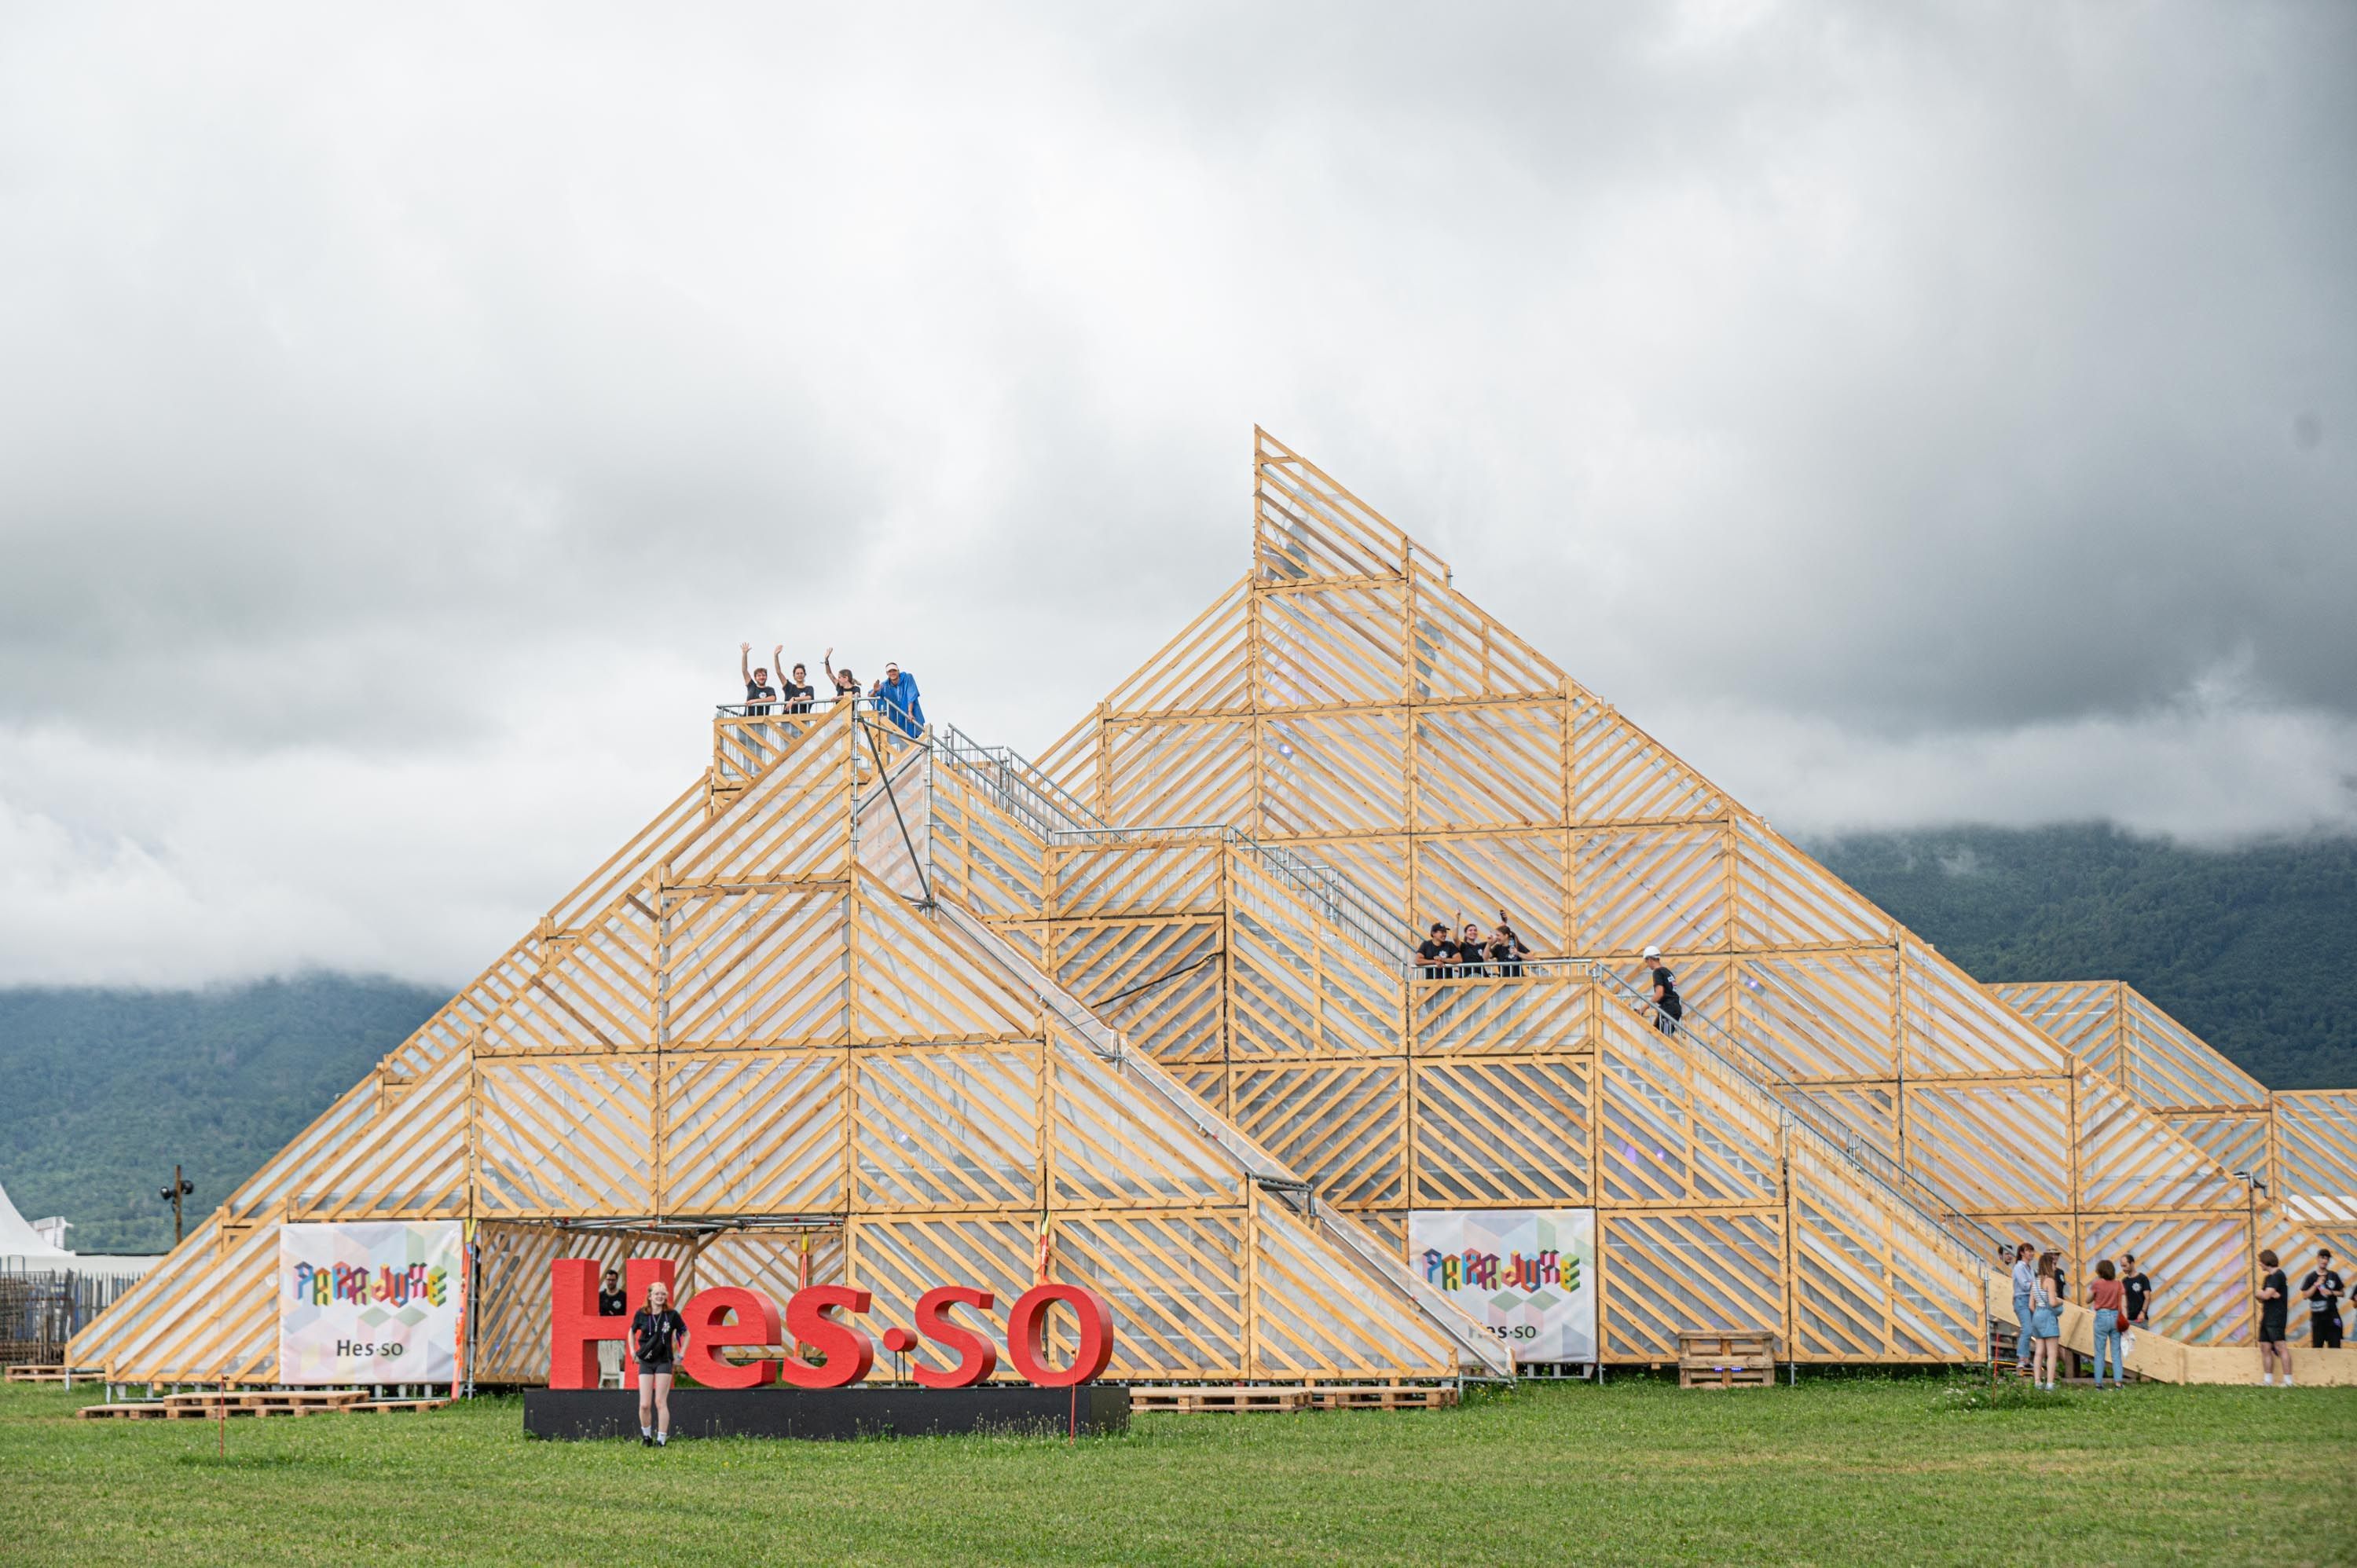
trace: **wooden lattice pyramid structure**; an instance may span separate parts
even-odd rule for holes
[[[1096,1287],[1120,1313],[1116,1376],[1205,1378],[1444,1377],[1511,1366],[1486,1334],[1122,1041],[973,917],[918,897],[929,756],[873,718],[841,707],[811,725],[761,726],[755,770],[698,783],[472,986],[243,1187],[157,1270],[75,1341],[71,1355],[116,1380],[275,1380],[277,1226],[288,1219],[467,1219],[484,1253],[471,1368],[478,1381],[534,1381],[547,1371],[547,1261],[557,1256],[667,1255],[683,1265],[684,1285],[851,1281],[875,1293],[877,1324],[909,1323],[916,1295],[938,1283],[982,1285],[1007,1303],[1035,1281],[1043,1227],[1055,1277]]]
[[[1290,944],[1232,903],[1199,935],[1134,915],[1047,922],[1048,966],[1250,1133],[1306,1170],[1323,1193],[1394,1235],[1408,1210],[1431,1205],[1598,1203],[1606,1352],[1655,1359],[1669,1350],[1661,1302],[1698,1294],[1692,1326],[1774,1326],[1804,1357],[1940,1356],[1954,1348],[1902,1324],[1900,1281],[1855,1231],[1838,1238],[1859,1273],[1835,1293],[1840,1326],[1815,1326],[1792,1233],[1802,1214],[1775,1181],[1730,1182],[1713,1145],[1741,1142],[1677,1083],[1693,1052],[1635,1052],[1624,1069],[1559,977],[1449,983],[1410,979],[1395,959],[1426,919],[1508,908],[1534,950],[1631,970],[1641,944],[1660,942],[1680,973],[1698,1046],[1733,1064],[1988,1257],[2001,1238],[2056,1245],[2081,1260],[2132,1249],[2169,1276],[2159,1326],[2196,1343],[2248,1338],[2256,1251],[2304,1253],[2311,1235],[2201,1145],[1837,879],[1462,595],[1447,565],[1302,456],[1257,433],[1253,569],[1039,759],[1045,777],[1107,823],[1221,823],[1331,878],[1317,945]],[[1788,1258],[1776,1291],[1731,1269],[1717,1288],[1694,1285],[1695,1259]],[[1167,960],[1217,947],[1224,960],[1178,985],[1114,1003]],[[1390,964],[1361,965],[1336,929],[1358,926],[1400,944]],[[1485,1137],[1497,1157],[1469,1170],[1465,1154]],[[1542,1151],[1516,1129],[1561,1127]]]
[[[1595,1208],[1601,1359],[1663,1361],[1682,1330],[1767,1329],[1792,1361],[1964,1361],[1987,1352],[1997,1245],[2030,1238],[2085,1258],[2133,1248],[2166,1280],[2158,1326],[2196,1344],[2245,1339],[2255,1251],[2307,1245],[2306,1209],[2235,1179],[2221,1108],[2174,1104],[2060,1021],[2083,996],[1993,995],[1464,598],[1446,566],[1294,452],[1258,436],[1254,569],[1035,765],[939,725],[918,739],[843,709],[812,717],[723,711],[706,774],[232,1198],[72,1350],[119,1380],[272,1377],[275,1225],[289,1219],[407,1216],[469,1219],[483,1255],[472,1364],[480,1380],[534,1380],[544,1369],[548,1258],[664,1253],[695,1283],[849,1281],[875,1291],[880,1323],[933,1282],[1020,1291],[1045,1231],[1056,1273],[1111,1295],[1124,1320],[1115,1375],[1204,1378],[1439,1377],[1508,1364],[1495,1344],[1432,1290],[1408,1241],[1412,1210]],[[1503,907],[1541,955],[1518,975],[1428,981],[1405,961],[1413,923]],[[2353,1190],[2341,1101],[2287,1111],[2268,1106],[2269,1155],[2322,1193]],[[1644,942],[1668,948],[1690,1004],[1676,1038],[1651,1030],[1626,980]]]

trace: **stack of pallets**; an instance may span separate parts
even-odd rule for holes
[[[1774,1335],[1762,1331],[1710,1331],[1678,1334],[1680,1388],[1684,1389],[1767,1388],[1774,1384],[1776,1367]]]
[[[258,1391],[233,1389],[176,1393],[158,1400],[85,1406],[76,1413],[82,1419],[121,1419],[210,1420],[236,1416],[300,1416],[317,1413],[378,1413],[440,1408],[449,1402],[447,1399],[372,1401],[364,1390]]]
[[[94,1380],[102,1375],[102,1369],[70,1369],[61,1364],[21,1364],[7,1367],[5,1373],[5,1380],[11,1382],[65,1381],[70,1375]]]
[[[1261,1411],[1297,1412],[1310,1408],[1310,1391],[1305,1386],[1160,1385],[1130,1388],[1132,1411],[1173,1411],[1184,1412],[1239,1412]]]
[[[1315,1410],[1361,1409],[1399,1410],[1440,1408],[1458,1403],[1458,1390],[1448,1385],[1390,1383],[1384,1384],[1284,1385],[1167,1385],[1134,1386],[1130,1389],[1132,1410],[1189,1412],[1301,1412]]]

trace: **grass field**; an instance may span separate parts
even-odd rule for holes
[[[1942,1380],[1831,1379],[1768,1391],[1705,1395],[1647,1380],[1526,1388],[1438,1412],[1140,1417],[1129,1435],[1104,1439],[944,1438],[831,1444],[710,1440],[652,1452],[632,1444],[546,1444],[525,1440],[513,1399],[420,1415],[124,1423],[70,1420],[83,1392],[0,1387],[0,1558],[32,1563],[394,1564],[576,1563],[651,1568],[699,1563],[1110,1562],[1479,1563],[1653,1562],[2303,1563],[2357,1561],[2357,1391],[2136,1387],[2022,1408],[1962,1409]]]

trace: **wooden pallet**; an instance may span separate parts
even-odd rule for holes
[[[443,1408],[452,1402],[447,1398],[433,1399],[368,1401],[339,1407],[340,1412],[346,1413],[390,1413],[399,1412],[420,1412]]]
[[[1458,1404],[1460,1395],[1455,1386],[1428,1385],[1311,1385],[1311,1408],[1322,1410],[1352,1409],[1404,1410],[1436,1409]]]
[[[217,1420],[231,1417],[297,1417],[317,1414],[352,1412],[377,1413],[438,1409],[451,1402],[447,1398],[376,1401],[368,1398],[364,1390],[307,1391],[231,1391],[227,1394],[177,1394],[161,1400],[87,1405],[76,1412],[81,1419],[113,1419]]]
[[[177,1409],[197,1409],[210,1413],[226,1407],[231,1413],[298,1414],[343,1408],[368,1401],[368,1393],[361,1390],[274,1391],[233,1389],[226,1391],[201,1391],[167,1395],[161,1402]]]
[[[1774,1335],[1762,1331],[1679,1333],[1679,1377],[1681,1389],[1723,1389],[1769,1387],[1774,1384],[1776,1370]]]
[[[1243,1386],[1134,1386],[1130,1389],[1132,1411],[1172,1411],[1183,1412],[1239,1412],[1261,1411],[1297,1412],[1312,1408],[1313,1391],[1305,1386],[1264,1387]]]
[[[7,1367],[5,1372],[6,1381],[26,1383],[56,1381],[62,1382],[70,1376],[96,1380],[102,1375],[101,1369],[69,1369],[61,1365],[24,1364]]]

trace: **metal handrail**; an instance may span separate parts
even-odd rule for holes
[[[1373,903],[1342,871],[1262,842],[1225,823],[1112,826],[1010,746],[984,746],[948,723],[935,721],[926,737],[937,756],[973,779],[999,805],[1050,842],[1098,842],[1129,835],[1166,837],[1189,832],[1212,833],[1254,855],[1274,878],[1314,904],[1329,922],[1413,979],[1425,966],[1404,955],[1413,949],[1413,930]],[[1840,1121],[1822,1111],[1765,1056],[1696,1013],[1689,1012],[1678,1028],[1778,1108],[1782,1125],[1799,1128],[1966,1254],[1995,1256],[2004,1243],[1982,1224],[1964,1214]],[[1543,978],[1585,973],[1640,1012],[1652,1003],[1623,977],[1594,960],[1525,958],[1516,961],[1521,976]],[[1092,1031],[1070,1015],[1064,1021],[1084,1036]],[[1956,1233],[1960,1230],[1981,1240],[1981,1250]]]
[[[931,727],[937,754],[981,783],[996,802],[1051,842],[1091,843],[1210,832],[1252,854],[1273,878],[1314,903],[1331,923],[1354,937],[1372,952],[1387,959],[1398,953],[1407,928],[1373,904],[1339,870],[1290,851],[1264,843],[1227,823],[1137,824],[1114,828],[1013,748],[979,744],[952,725],[938,722]]]
[[[1779,1107],[1787,1126],[1797,1126],[1825,1144],[1859,1173],[1971,1257],[1985,1260],[2003,1250],[2003,1239],[1956,1208],[1840,1121],[1815,1105],[1803,1090],[1760,1053],[1691,1009],[1677,1023],[1677,1036],[1691,1038]],[[1641,1012],[1654,1004],[1628,980],[1600,963],[1590,962],[1589,972],[1609,993],[1615,993],[1633,1011]]]

